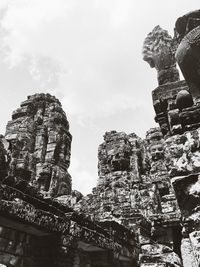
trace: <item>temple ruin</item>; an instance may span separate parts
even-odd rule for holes
[[[98,148],[98,179],[96,187],[86,197],[72,188],[73,179],[68,172],[70,163],[71,143],[72,137],[69,130],[69,123],[59,100],[48,94],[37,94],[30,96],[13,112],[11,120],[7,124],[5,135],[0,135],[0,266],[13,267],[156,267],[200,267],[200,93],[200,9],[178,18],[175,24],[175,33],[172,38],[167,31],[157,26],[148,34],[143,45],[143,58],[149,65],[157,70],[158,87],[152,91],[152,99],[155,112],[155,120],[159,126],[147,131],[145,140],[133,133],[129,134],[122,132],[112,131],[104,133],[104,141]],[[177,65],[177,62],[186,80],[180,80]]]

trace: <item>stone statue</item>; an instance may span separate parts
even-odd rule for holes
[[[196,100],[200,98],[200,10],[196,10],[198,11],[191,12],[177,19],[175,27],[175,34],[176,38],[180,43],[176,52],[176,59],[178,63],[186,81],[188,84],[190,91],[192,95]]]
[[[159,85],[165,84],[170,82],[174,82],[179,80],[179,75],[178,71],[176,67],[175,56],[175,45],[174,41],[167,31],[163,29],[158,25],[149,33],[145,39],[143,46],[143,50],[142,52],[144,61],[148,62],[151,67],[153,68],[155,67],[158,73],[158,81]]]

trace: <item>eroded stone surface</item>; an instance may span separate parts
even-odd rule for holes
[[[8,151],[9,162],[8,175],[11,176],[19,176],[37,187],[42,192],[47,195],[57,196],[71,193],[71,178],[68,172],[69,163],[70,163],[71,140],[72,138],[69,132],[69,124],[67,120],[66,115],[61,106],[60,102],[54,97],[48,94],[36,94],[32,96],[29,96],[27,100],[21,103],[20,107],[12,113],[12,120],[7,123],[5,138],[9,144]]]
[[[179,18],[176,24],[176,34],[173,40],[166,31],[157,26],[145,39],[143,50],[144,60],[157,69],[159,86],[152,93],[154,107],[159,128],[153,128],[147,131],[146,138],[142,139],[133,133],[129,134],[113,131],[105,132],[104,141],[98,148],[98,182],[91,194],[84,196],[76,190],[71,191],[71,179],[68,173],[71,139],[68,122],[59,102],[56,98],[46,94],[38,94],[28,97],[12,115],[12,120],[8,123],[5,137],[0,137],[0,262],[9,266],[26,267],[101,266],[179,267],[200,266],[200,129],[199,82],[198,50],[199,42],[199,10]],[[179,80],[174,54],[177,47],[176,41],[180,43],[177,53],[177,58],[187,82]]]
[[[173,245],[179,247],[181,240],[180,213],[172,185],[171,184],[169,172],[166,164],[165,151],[165,142],[160,128],[152,128],[147,132],[146,139],[143,140],[133,133],[128,135],[123,132],[115,132],[117,131],[106,132],[104,136],[104,142],[99,146],[98,155],[99,160],[98,164],[99,172],[99,177],[97,187],[93,189],[93,193],[84,197],[72,206],[78,211],[86,213],[94,220],[101,222],[108,221],[115,221],[138,233],[140,244],[149,246],[151,252],[156,241],[158,248],[164,244],[168,244],[168,249],[172,251],[164,256],[161,251],[160,256],[153,257],[150,252],[148,257],[152,259],[145,264],[146,255],[142,251],[140,263],[140,266],[149,266],[155,262],[155,264],[163,264],[160,266],[167,266],[168,262],[172,261],[172,266],[181,266],[179,257],[180,253],[179,249],[172,250]],[[176,230],[178,234],[175,242],[175,234]]]
[[[145,39],[143,46],[143,59],[153,68],[155,67],[158,73],[158,77],[157,75],[159,85],[165,84],[170,82],[174,82],[179,80],[179,74],[177,68],[176,70],[175,51],[176,45],[174,41],[167,31],[163,29],[158,25],[149,33]]]
[[[0,136],[0,238],[0,263],[13,267],[42,267],[47,266],[51,267],[76,266],[111,266],[123,264],[128,267],[136,264],[139,252],[138,235],[114,221],[104,221],[103,225],[91,220],[87,214],[76,212],[70,207],[82,199],[83,195],[75,190],[71,191],[71,178],[67,171],[70,163],[71,138],[68,121],[59,101],[54,97],[48,94],[37,94],[29,97],[26,101],[22,102],[20,108],[13,112],[12,119],[7,125],[5,137]],[[123,160],[119,159],[120,169],[125,169]],[[126,149],[122,148],[122,158],[126,153]]]
[[[200,41],[200,10],[196,10],[185,15],[177,19],[175,27],[175,30],[177,34],[178,39],[180,43],[176,52],[176,59],[187,82],[191,93],[195,98],[195,99],[199,99],[200,95],[200,76],[199,72],[200,70],[199,66],[200,60],[200,47],[199,49]]]
[[[149,245],[143,245],[141,249],[140,262],[140,267],[147,267],[154,266],[158,267],[163,266],[177,266],[175,267],[182,266],[182,264],[180,259],[172,250],[172,249],[164,245],[158,244],[153,244]]]

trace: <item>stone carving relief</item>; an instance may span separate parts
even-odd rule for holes
[[[175,27],[175,35],[177,39],[180,43],[176,52],[176,59],[178,63],[188,85],[191,93],[196,99],[200,99],[200,10],[196,10],[198,11],[191,12],[177,19]]]
[[[9,144],[8,151],[9,164],[8,175],[18,177],[18,176],[26,180],[31,184],[35,186],[44,194],[53,196],[57,196],[71,193],[71,178],[67,170],[70,163],[71,138],[68,121],[59,101],[54,97],[48,94],[36,94],[32,96],[29,96],[27,100],[21,103],[21,107],[14,111],[12,115],[12,119],[7,125],[5,138]]]
[[[175,51],[175,44],[172,38],[168,33],[167,31],[163,29],[158,25],[148,34],[144,42],[143,47],[143,58],[152,68],[156,68],[156,69],[158,73],[158,77],[157,75],[159,85],[166,84],[164,83],[174,82],[179,80],[179,75],[178,71],[176,67],[175,56],[174,57]]]

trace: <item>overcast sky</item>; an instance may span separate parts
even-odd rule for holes
[[[59,98],[70,122],[70,131],[73,135],[71,165],[70,172],[72,176],[73,188],[78,190],[85,194],[91,192],[92,187],[96,186],[97,176],[97,155],[98,145],[103,142],[103,135],[106,131],[115,130],[129,133],[134,132],[143,138],[149,128],[155,126],[151,95],[151,91],[157,86],[156,71],[148,66],[142,59],[141,51],[143,42],[147,34],[158,24],[172,35],[175,22],[178,17],[190,11],[200,8],[198,0],[103,0],[0,0],[0,90],[1,94],[0,117],[0,133],[4,134],[7,121],[11,118],[11,114],[28,95],[38,92],[49,92]]]

